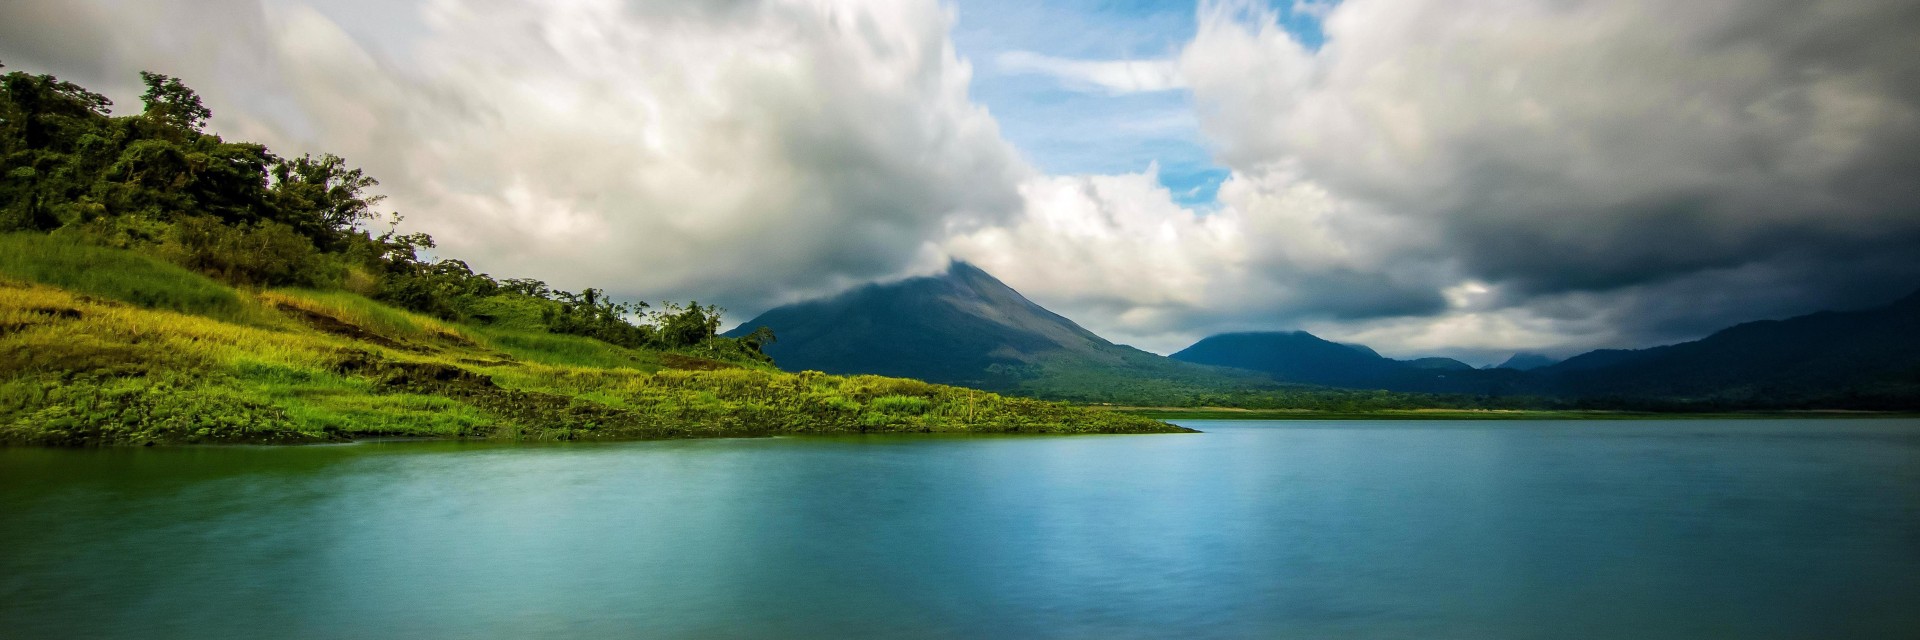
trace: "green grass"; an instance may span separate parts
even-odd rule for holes
[[[170,310],[246,324],[265,322],[268,318],[237,291],[218,282],[175,265],[136,253],[93,246],[67,236],[29,233],[0,234],[0,275],[16,280],[48,284],[85,295],[114,300],[152,309]]]
[[[542,319],[543,311],[557,305],[551,301],[516,295],[496,295],[471,303],[461,310],[470,317],[475,317],[478,323],[491,329],[521,333],[546,333],[545,324]]]
[[[587,338],[521,331],[512,322],[464,325],[397,310],[343,291],[239,291],[131,252],[86,246],[41,236],[0,236],[0,443],[83,446],[156,444],[325,442],[377,436],[489,438],[503,440],[575,440],[878,432],[979,433],[1130,433],[1186,431],[1148,418],[894,378],[791,373],[695,347],[676,352],[626,349]]]
[[[343,291],[323,291],[307,289],[281,289],[270,292],[265,298],[276,303],[283,303],[332,316],[348,323],[388,337],[397,339],[430,340],[438,334],[455,330],[445,323],[389,307],[354,293]]]
[[[485,343],[515,358],[546,365],[599,368],[623,368],[644,371],[658,370],[661,366],[657,352],[631,350],[594,339],[578,336],[505,330],[489,326],[473,328]]]

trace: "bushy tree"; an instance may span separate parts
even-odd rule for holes
[[[658,339],[661,346],[668,348],[678,348],[698,345],[716,336],[723,311],[717,306],[702,306],[694,300],[683,307],[674,303],[663,303],[660,310],[653,313],[651,318],[658,328]]]
[[[271,168],[271,192],[279,221],[295,228],[323,248],[337,249],[346,242],[345,237],[355,231],[358,225],[378,217],[375,208],[385,197],[367,192],[380,183],[360,169],[348,167],[344,159],[332,154],[325,154],[318,158],[308,155],[290,159],[276,159]]]
[[[161,74],[145,71],[139,73],[147,88],[142,97],[145,108],[145,116],[159,123],[192,133],[199,133],[211,115],[211,111],[203,105],[197,93],[185,86],[179,79]]]

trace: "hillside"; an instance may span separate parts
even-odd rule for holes
[[[1517,352],[1506,360],[1489,368],[1500,368],[1527,371],[1542,368],[1556,364],[1561,361],[1542,354],[1527,352]]]
[[[1381,356],[1369,349],[1326,341],[1304,331],[1219,334],[1205,338],[1169,357],[1181,361],[1264,372],[1282,380],[1334,386],[1366,386],[1402,370],[1403,364]]]
[[[905,376],[940,382],[1061,399],[1107,402],[1140,402],[1274,386],[1271,380],[1256,374],[1184,363],[1109,341],[1036,304],[977,267],[956,260],[944,274],[865,286],[834,297],[779,307],[747,321],[723,335],[741,337],[760,327],[770,328],[778,340],[763,347],[784,369]]]
[[[1281,382],[1358,389],[1381,389],[1405,392],[1501,395],[1509,392],[1516,378],[1511,371],[1481,371],[1452,358],[1429,357],[1403,361],[1383,357],[1369,347],[1328,341],[1303,331],[1233,333],[1210,336],[1169,357],[1179,361],[1262,372]]]
[[[1825,312],[1783,320],[1745,323],[1720,331],[1701,340],[1641,350],[1600,349],[1557,362],[1535,354],[1518,353],[1500,366],[1479,371],[1451,359],[1427,358],[1404,361],[1388,359],[1363,346],[1333,343],[1304,332],[1235,333],[1210,336],[1171,357],[1183,361],[1262,372],[1280,381],[1333,387],[1509,398],[1531,407],[1708,411],[1760,409],[1879,409],[1908,410],[1920,407],[1920,292],[1881,308],[1850,312]]]
[[[70,445],[330,442],[377,435],[542,440],[763,436],[772,434],[871,432],[1173,432],[1185,430],[1151,420],[897,378],[786,373],[704,346],[672,351],[623,348],[593,339],[510,328],[539,318],[497,318],[490,324],[452,323],[387,307],[350,292],[289,289],[244,291],[132,252],[86,246],[58,237],[12,234],[0,240],[0,443]]]
[[[1788,408],[1842,407],[1866,409],[1909,409],[1920,407],[1920,291],[1885,306],[1852,312],[1822,312],[1788,319],[1751,322],[1724,329],[1697,341],[1639,350],[1601,350],[1578,355],[1563,362],[1534,370],[1529,384],[1542,391],[1573,397],[1667,402],[1688,405]]]

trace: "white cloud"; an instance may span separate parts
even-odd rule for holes
[[[1109,318],[1109,332],[1167,342],[1223,329],[1303,327],[1403,355],[1435,351],[1483,356],[1511,348],[1555,351],[1668,342],[1744,320],[1884,301],[1919,284],[1920,188],[1911,178],[1920,162],[1920,24],[1920,12],[1893,0],[1851,3],[1591,1],[1558,2],[1353,0],[1293,8],[1324,17],[1324,45],[1309,50],[1279,25],[1279,13],[1260,1],[1202,2],[1197,33],[1170,74],[1192,90],[1201,127],[1232,175],[1220,189],[1218,206],[1203,217],[1147,192],[1118,197],[1093,189],[1077,205],[1037,204],[1029,187],[1029,216],[1079,216],[1076,224],[1014,226],[996,233],[1028,239],[956,249],[977,254],[999,246],[1007,257],[982,258],[1072,317]],[[1114,205],[1149,213],[1126,234],[1063,234],[1055,228],[1097,224]],[[1094,86],[1127,88],[1127,75],[1106,67],[1028,64]],[[1171,225],[1174,238],[1204,238],[1202,224],[1224,238],[1220,243],[1162,242],[1150,250],[1113,238]],[[1154,256],[1141,264],[1101,265],[1101,256]],[[1072,249],[1052,246],[1047,238],[1074,238]],[[1123,79],[1095,82],[1096,71]]]
[[[129,77],[146,66],[179,75],[206,95],[220,130],[262,140],[279,151],[332,151],[368,168],[412,227],[435,233],[444,251],[495,273],[540,276],[567,287],[597,286],[644,297],[722,296],[738,306],[755,306],[892,274],[927,256],[939,236],[1015,215],[1021,206],[1017,185],[1030,173],[984,109],[967,98],[972,71],[948,42],[951,15],[935,2],[771,0],[737,2],[434,0],[390,9],[417,13],[423,33],[407,46],[365,47],[323,14],[300,4],[178,3],[136,11],[130,24],[104,0],[74,28],[109,34],[126,49],[101,65]],[[250,18],[214,30],[197,22],[209,10]],[[275,104],[253,109],[256,93],[275,93]],[[237,64],[247,72],[237,78],[222,77]],[[407,50],[402,59],[374,51]]]
[[[1209,304],[1236,280],[1234,272],[1245,260],[1238,219],[1203,215],[1176,205],[1151,168],[1140,174],[1036,177],[1021,186],[1025,214],[1008,224],[957,235],[947,242],[948,251],[981,267],[1031,297],[1061,307],[1057,311],[1122,341],[1177,328],[1169,325],[1191,310]]]
[[[1089,328],[1164,352],[1212,331],[1303,327],[1398,354],[1629,345],[1683,338],[1742,319],[1875,301],[1920,283],[1920,181],[1920,15],[1909,2],[1384,0],[1294,1],[1293,13],[1323,17],[1324,44],[1309,50],[1284,30],[1266,2],[1203,1],[1192,40],[1173,58],[1090,60],[1011,52],[992,61],[1000,71],[1049,75],[1078,90],[1175,109],[1176,88],[1192,91],[1194,112],[1097,120],[1123,138],[1199,127],[1230,174],[1212,207],[1182,208],[1151,173],[1044,177],[1027,166],[968,92],[973,70],[950,45],[951,13],[929,0],[554,1],[446,0],[382,6],[397,15],[350,29],[292,0],[83,1],[0,5],[0,56],[15,68],[56,70],[131,103],[138,68],[177,74],[208,97],[218,130],[288,151],[337,151],[384,180],[391,204],[481,269],[654,297],[718,296],[741,311],[927,267],[947,252],[974,261]]]
[[[1078,60],[1048,56],[1026,51],[1009,51],[996,56],[996,62],[1002,71],[1010,73],[1034,73],[1052,76],[1065,82],[1067,87],[1079,90],[1095,90],[1113,94],[1120,94],[1165,91],[1184,88],[1185,84],[1179,73],[1179,67],[1175,60]]]

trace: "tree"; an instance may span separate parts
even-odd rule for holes
[[[159,122],[187,131],[199,133],[212,113],[202,103],[198,95],[176,78],[142,70],[141,76],[148,89],[142,96],[146,116]]]
[[[336,248],[344,235],[352,232],[357,224],[378,217],[373,207],[384,200],[384,196],[367,194],[366,190],[379,184],[377,180],[364,174],[361,169],[348,167],[342,158],[329,153],[316,158],[309,154],[290,159],[275,159],[271,169],[273,194],[283,222],[302,232],[324,249]]]
[[[775,343],[777,339],[771,327],[760,326],[747,335],[740,338],[741,343],[755,352],[764,353],[764,345]]]
[[[723,311],[717,306],[703,306],[692,300],[685,308],[673,303],[663,303],[661,310],[653,314],[653,319],[658,328],[658,337],[664,347],[669,348],[687,347],[697,345],[716,336]]]

